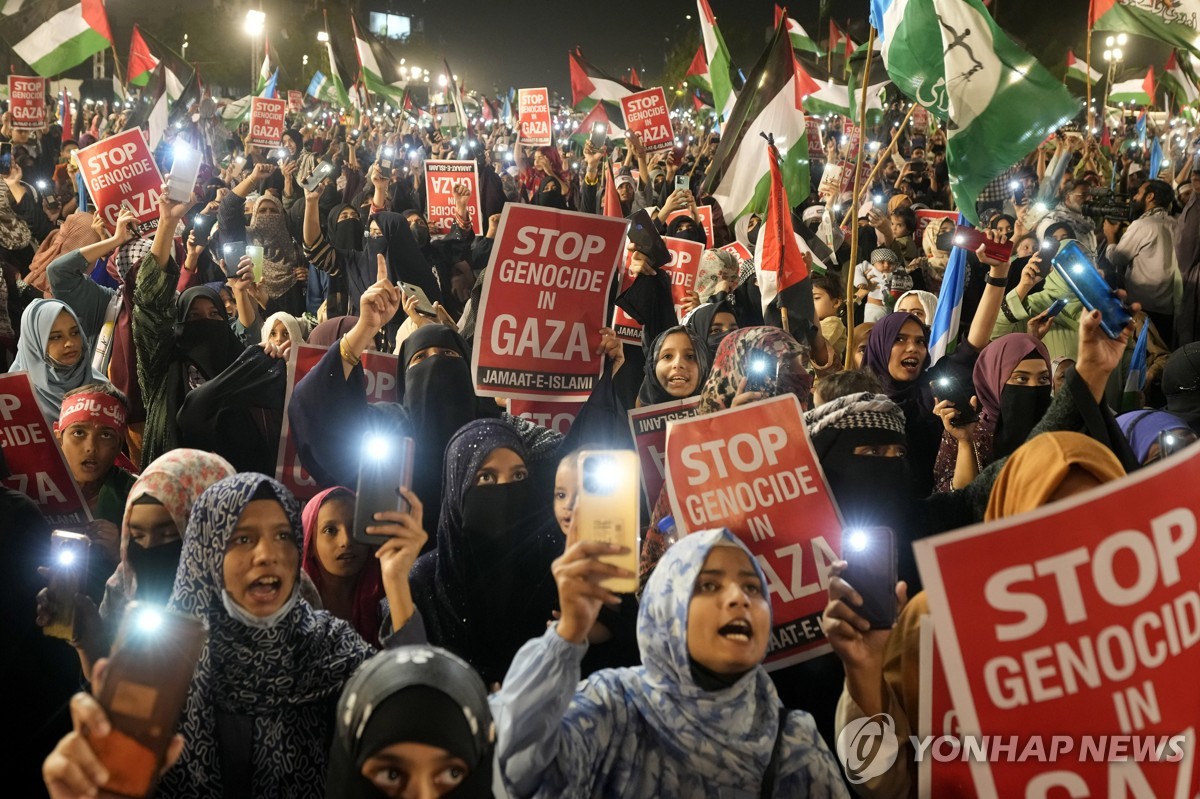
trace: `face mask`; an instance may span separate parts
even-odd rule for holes
[[[126,554],[128,562],[136,577],[137,591],[137,600],[165,605],[171,593],[181,554],[183,542],[181,538],[157,546],[146,548],[135,542],[130,541]]]
[[[1000,394],[1000,419],[993,438],[993,452],[996,459],[1009,455],[1024,443],[1029,434],[1042,418],[1052,401],[1052,386],[1025,386],[1005,385]]]
[[[373,236],[368,236],[365,241],[364,250],[369,258],[369,262],[373,264],[377,262],[377,256],[383,254],[386,258],[387,252],[387,242],[385,238],[381,236],[377,237]]]
[[[706,340],[706,344],[711,354],[715,356],[715,354],[721,343],[730,334],[735,330],[728,330],[713,334],[709,334]]]
[[[954,245],[954,231],[944,233],[940,233],[937,237],[936,242],[936,248],[941,251],[946,252],[950,251]]]
[[[835,449],[820,461],[835,499],[849,526],[896,526],[897,514],[905,511],[914,498],[914,492],[911,468],[906,458],[855,455],[850,452],[840,452]]]
[[[333,231],[332,244],[336,249],[351,250],[360,249],[363,241],[363,225],[360,219],[350,218],[336,223]]]
[[[429,229],[423,226],[418,225],[411,228],[412,233],[419,247],[423,249],[428,246],[431,240],[431,235]]]
[[[469,547],[477,554],[493,551],[494,546],[506,547],[517,541],[524,532],[531,531],[531,510],[539,504],[534,501],[531,481],[524,480],[507,484],[473,486],[467,491],[463,504],[463,529],[467,534]]]

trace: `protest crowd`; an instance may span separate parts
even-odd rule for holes
[[[1197,542],[1200,412],[1200,99],[1193,51],[1181,45],[1142,99],[1115,101],[1117,88],[1056,78],[1008,38],[978,0],[875,2],[862,47],[831,23],[827,54],[781,8],[761,59],[744,74],[730,67],[707,0],[697,0],[704,40],[684,93],[612,77],[572,50],[569,96],[535,86],[487,97],[450,80],[424,96],[378,77],[391,69],[387,46],[358,33],[359,76],[334,61],[307,93],[282,85],[267,60],[261,85],[241,99],[215,97],[184,61],[135,31],[125,96],[85,100],[56,89],[20,33],[80,7],[104,49],[88,0],[26,4],[2,35],[31,66],[13,66],[0,132],[0,522],[8,542],[2,598],[16,796],[307,797],[1198,796],[1195,730],[1200,724],[1200,546]],[[1070,761],[940,758],[925,735],[1062,736]],[[1141,758],[1073,759],[1088,735],[1161,740]],[[912,48],[966,22],[983,80],[940,47]],[[1125,0],[1092,3],[1097,38],[1144,12]],[[154,53],[136,84],[135,49]],[[949,79],[931,101],[928,74]],[[1106,7],[1126,13],[1104,29]]]

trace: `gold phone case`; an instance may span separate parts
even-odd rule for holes
[[[602,586],[616,593],[634,593],[638,586],[640,503],[640,464],[637,453],[629,450],[586,450],[579,453],[579,491],[574,517],[579,539],[585,541],[598,541],[627,547],[630,551],[623,555],[606,556],[600,559],[629,571],[635,576],[629,578],[611,578],[604,581]],[[588,475],[591,462],[604,469],[603,480],[596,471]]]

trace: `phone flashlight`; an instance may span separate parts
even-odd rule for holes
[[[1039,202],[1034,204],[1034,210],[1039,213],[1044,213],[1047,211],[1047,207],[1045,203]]]
[[[1020,189],[1021,185],[1019,181],[1014,180],[1010,182],[1010,188],[1012,191],[1016,191]]]
[[[75,563],[76,555],[72,548],[63,548],[58,555],[57,559],[59,566],[70,567]]]
[[[940,388],[947,389],[953,387],[953,382],[950,378],[946,377],[942,377],[937,379],[937,384]]]
[[[152,633],[158,630],[163,624],[163,615],[158,611],[149,607],[143,607],[138,613],[136,620],[136,626],[139,632],[146,633]]]
[[[869,543],[869,538],[865,532],[858,530],[850,532],[844,540],[848,549],[857,552],[862,552],[867,550]]]
[[[240,165],[241,165],[245,163],[245,158],[241,156],[237,156],[235,159],[235,164]]]
[[[876,205],[882,204],[883,200],[883,199],[882,195],[874,195],[874,196],[873,200]]]
[[[43,179],[36,181],[36,186],[39,190],[43,191],[48,188],[48,183]]]
[[[612,457],[594,456],[586,459],[584,466],[584,478],[585,488],[593,493],[607,493],[620,484],[621,473]]]
[[[193,219],[193,226],[199,225],[200,224],[202,220],[202,216],[200,215],[196,215]]]
[[[1042,250],[1047,251],[1053,249],[1055,245],[1054,241],[1050,239],[1047,239],[1042,241],[1041,248]]]
[[[377,435],[367,439],[364,443],[366,455],[373,460],[382,460],[388,457],[391,451],[391,445],[387,438]]]
[[[281,149],[277,150],[276,154],[278,158],[287,158],[288,154],[287,150],[281,148]]]
[[[960,235],[956,235],[954,238],[954,243],[956,246],[960,246],[965,243],[964,237]]]
[[[385,156],[391,158],[394,154],[394,148],[389,146],[384,148],[383,152]]]

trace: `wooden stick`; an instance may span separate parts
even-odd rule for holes
[[[889,153],[896,144],[900,135],[903,133],[918,104],[914,101],[911,105],[906,115],[892,137],[892,139],[884,153]],[[881,156],[873,166],[865,181],[863,192],[869,187],[883,165],[883,159]],[[847,212],[840,225],[844,227],[849,223],[850,217],[850,211]]]
[[[1089,23],[1087,31],[1085,58],[1085,68],[1087,73],[1085,77],[1086,91],[1087,131],[1087,137],[1091,137],[1093,133],[1094,116],[1092,106],[1092,94],[1091,59],[1092,29]]]
[[[780,305],[781,322],[781,326],[784,331],[790,334],[789,320],[787,308]]]
[[[854,293],[854,271],[858,256],[858,231],[856,226],[858,213],[860,188],[860,173],[864,150],[860,140],[855,167],[850,217],[855,223],[855,227],[851,228],[851,244],[850,263],[846,276],[847,289],[845,301],[849,302]],[[875,29],[871,25],[867,47],[867,54],[860,103],[859,124],[861,130],[866,131],[866,110],[870,71],[874,49]],[[844,368],[848,370],[852,369],[854,350],[853,329],[853,316],[849,315],[847,330],[847,342]]]

